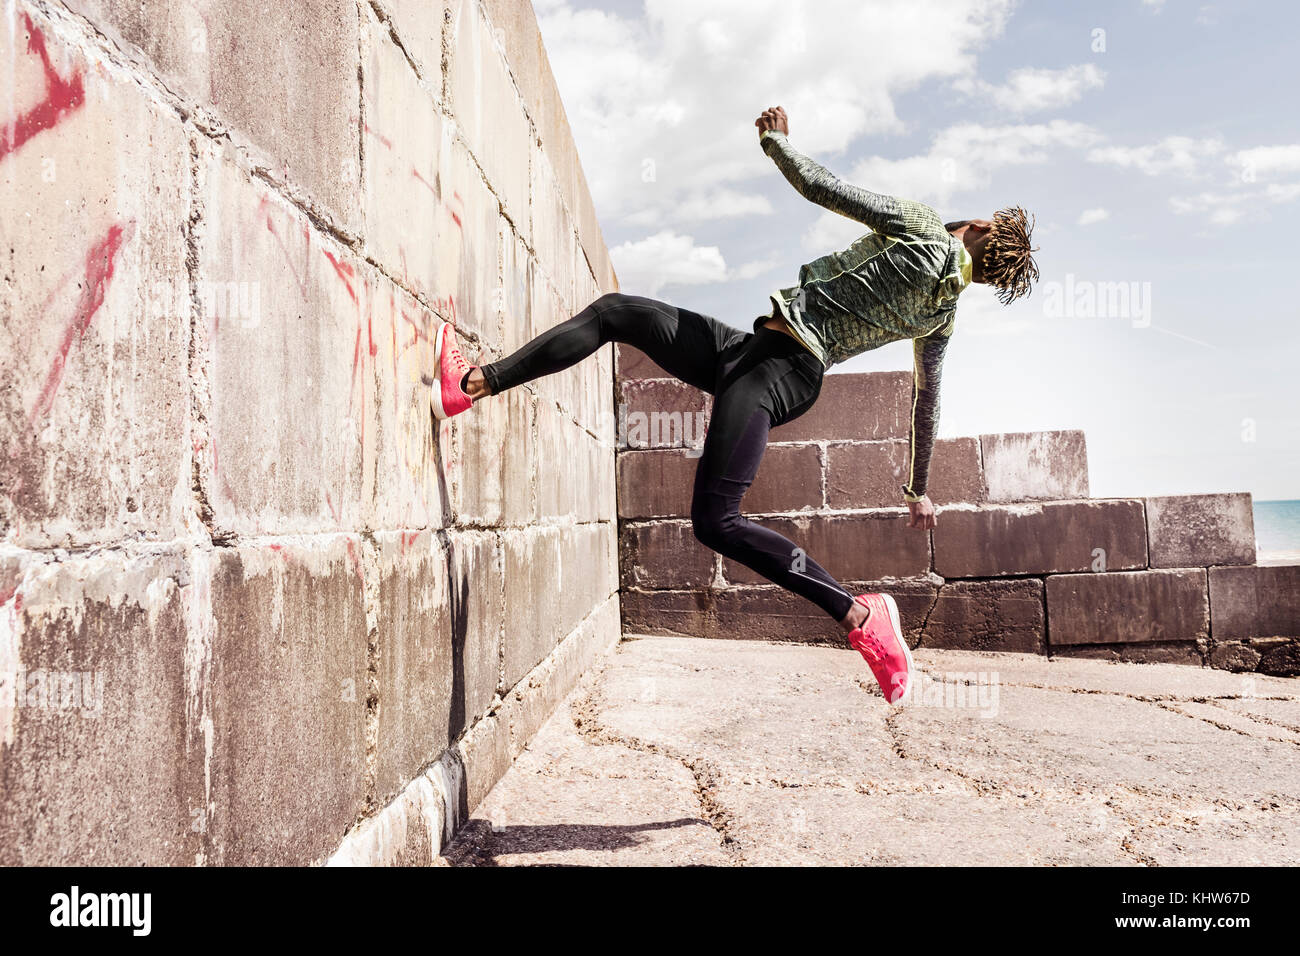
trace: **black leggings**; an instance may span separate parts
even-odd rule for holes
[[[695,537],[703,544],[818,605],[838,622],[848,614],[854,599],[835,579],[787,538],[740,515],[740,500],[752,484],[767,444],[770,428],[790,421],[809,410],[819,395],[824,370],[820,361],[796,340],[781,331],[760,327],[749,333],[734,329],[713,318],[642,296],[611,292],[598,298],[574,317],[546,331],[503,360],[479,367],[493,395],[535,378],[567,369],[608,342],[624,343],[638,348],[673,376],[716,397],[696,473],[691,513]]]

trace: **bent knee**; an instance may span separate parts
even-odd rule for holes
[[[692,528],[695,538],[701,543],[715,551],[722,552],[731,540],[738,525],[740,516],[735,512],[692,507]]]

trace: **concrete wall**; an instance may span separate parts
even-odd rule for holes
[[[458,820],[495,781],[578,674],[619,635],[610,353],[437,427],[420,377],[432,371],[431,335],[439,319],[456,320],[471,360],[499,357],[617,285],[530,6],[513,0],[65,0],[17,0],[0,26],[0,536],[0,863],[178,863],[430,862]]]
[[[1085,441],[1080,431],[959,437],[936,442],[929,493],[940,510],[938,526],[928,534],[906,528],[900,490],[906,474],[911,382],[907,372],[827,375],[818,403],[803,416],[774,430],[761,469],[744,502],[744,510],[788,537],[856,593],[885,590],[895,595],[910,643],[921,646],[1201,664],[1280,675],[1300,675],[1300,566],[1257,567],[1250,494],[1090,499]],[[698,450],[710,412],[710,397],[672,379],[635,348],[617,349],[617,394],[621,439],[618,471],[623,625],[628,632],[844,643],[839,627],[816,607],[701,545],[694,539],[689,509]]]

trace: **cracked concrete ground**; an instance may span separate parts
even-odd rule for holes
[[[853,651],[824,647],[679,638],[629,637],[567,699],[482,804],[445,856],[460,865],[817,865],[821,864],[1018,865],[1276,865],[1300,863],[1300,683],[1295,681],[1196,668],[955,651],[917,650],[920,698],[903,711],[885,704],[864,661]]]

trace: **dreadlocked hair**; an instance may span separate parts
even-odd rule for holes
[[[983,251],[982,262],[984,279],[996,289],[996,297],[1005,305],[1031,292],[1033,283],[1039,279],[1039,270],[1031,254],[1038,250],[1030,244],[1035,220],[1028,216],[1023,208],[1016,206],[997,210]]]

